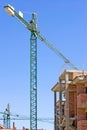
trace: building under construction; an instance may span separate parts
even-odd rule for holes
[[[54,93],[54,130],[87,130],[87,71],[71,70],[65,70],[60,76],[59,78],[59,82],[55,84],[52,90]]]

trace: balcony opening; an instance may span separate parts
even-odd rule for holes
[[[65,130],[65,127],[63,127],[62,130]]]
[[[87,95],[87,85],[84,90],[84,91]]]
[[[64,103],[62,106],[62,115],[64,115]]]
[[[87,111],[86,113],[86,121],[87,119]]]

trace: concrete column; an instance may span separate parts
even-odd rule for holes
[[[69,130],[69,93],[68,84],[69,76],[66,72],[65,76],[66,86],[66,130]]]
[[[60,88],[59,92],[59,96],[60,106],[59,105],[60,109],[60,125],[62,123],[62,86],[60,78],[59,80],[59,90]],[[62,130],[62,127],[60,126],[60,130]]]
[[[56,108],[56,92],[54,92],[54,130],[58,130],[56,129],[57,125],[57,121]]]

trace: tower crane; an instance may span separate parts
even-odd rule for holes
[[[12,6],[8,4],[4,6],[5,9],[8,14],[15,17],[24,24],[27,29],[31,32],[30,41],[30,130],[37,130],[37,38],[38,38],[46,44],[53,52],[57,54],[57,56],[61,57],[64,62],[65,63],[67,64],[72,68],[76,70],[78,70],[78,68],[71,63],[58,49],[43,36],[40,33],[40,31],[38,31],[36,23],[36,15],[35,11],[33,14],[32,12],[32,19],[29,24],[23,17],[23,14],[21,12],[17,13],[14,8],[13,6],[12,8]]]
[[[7,106],[7,107],[4,112],[0,112],[0,114],[3,114],[3,124],[5,128],[10,128],[10,107],[8,103]]]

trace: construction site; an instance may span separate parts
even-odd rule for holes
[[[69,69],[63,69],[62,73],[59,75],[58,80],[54,85],[55,86],[51,86],[51,90],[49,90],[53,95],[54,104],[53,109],[54,107],[54,113],[53,124],[54,130],[87,130],[87,71],[83,70],[80,70],[64,55],[51,43],[42,35],[40,33],[38,30],[36,22],[36,12],[33,12],[32,14],[32,18],[28,23],[23,17],[23,15],[21,11],[17,12],[13,6],[9,4],[8,4],[4,6],[5,11],[11,16],[15,18],[21,22],[27,29],[31,34],[30,39],[30,117],[26,118],[26,116],[23,120],[30,120],[30,127],[28,128],[25,127],[27,126],[22,126],[21,130],[46,130],[43,128],[38,128],[37,125],[38,118],[37,109],[37,38],[42,42],[46,44],[47,47],[51,50],[59,57],[63,60],[64,64],[68,65],[71,68]],[[12,126],[10,125],[11,121],[11,116],[16,116],[12,119],[15,120],[21,120],[23,119],[20,119],[19,115],[11,115],[10,107],[9,103],[6,108],[5,112],[0,112],[3,116],[3,124],[0,125],[0,129],[3,130],[17,130],[15,121],[14,121]],[[47,118],[46,121],[48,120]]]
[[[66,70],[60,75],[59,79],[59,83],[58,81],[52,88],[52,90],[54,94],[54,130],[87,130],[87,71],[75,70]],[[1,124],[0,129],[7,130],[16,130],[16,127],[14,121],[13,124],[13,128],[10,129],[10,120],[9,105],[7,111],[8,112],[4,119],[4,126],[2,126]],[[23,130],[29,130],[29,128],[27,128],[23,127]],[[44,130],[42,129],[37,129],[40,130]]]

